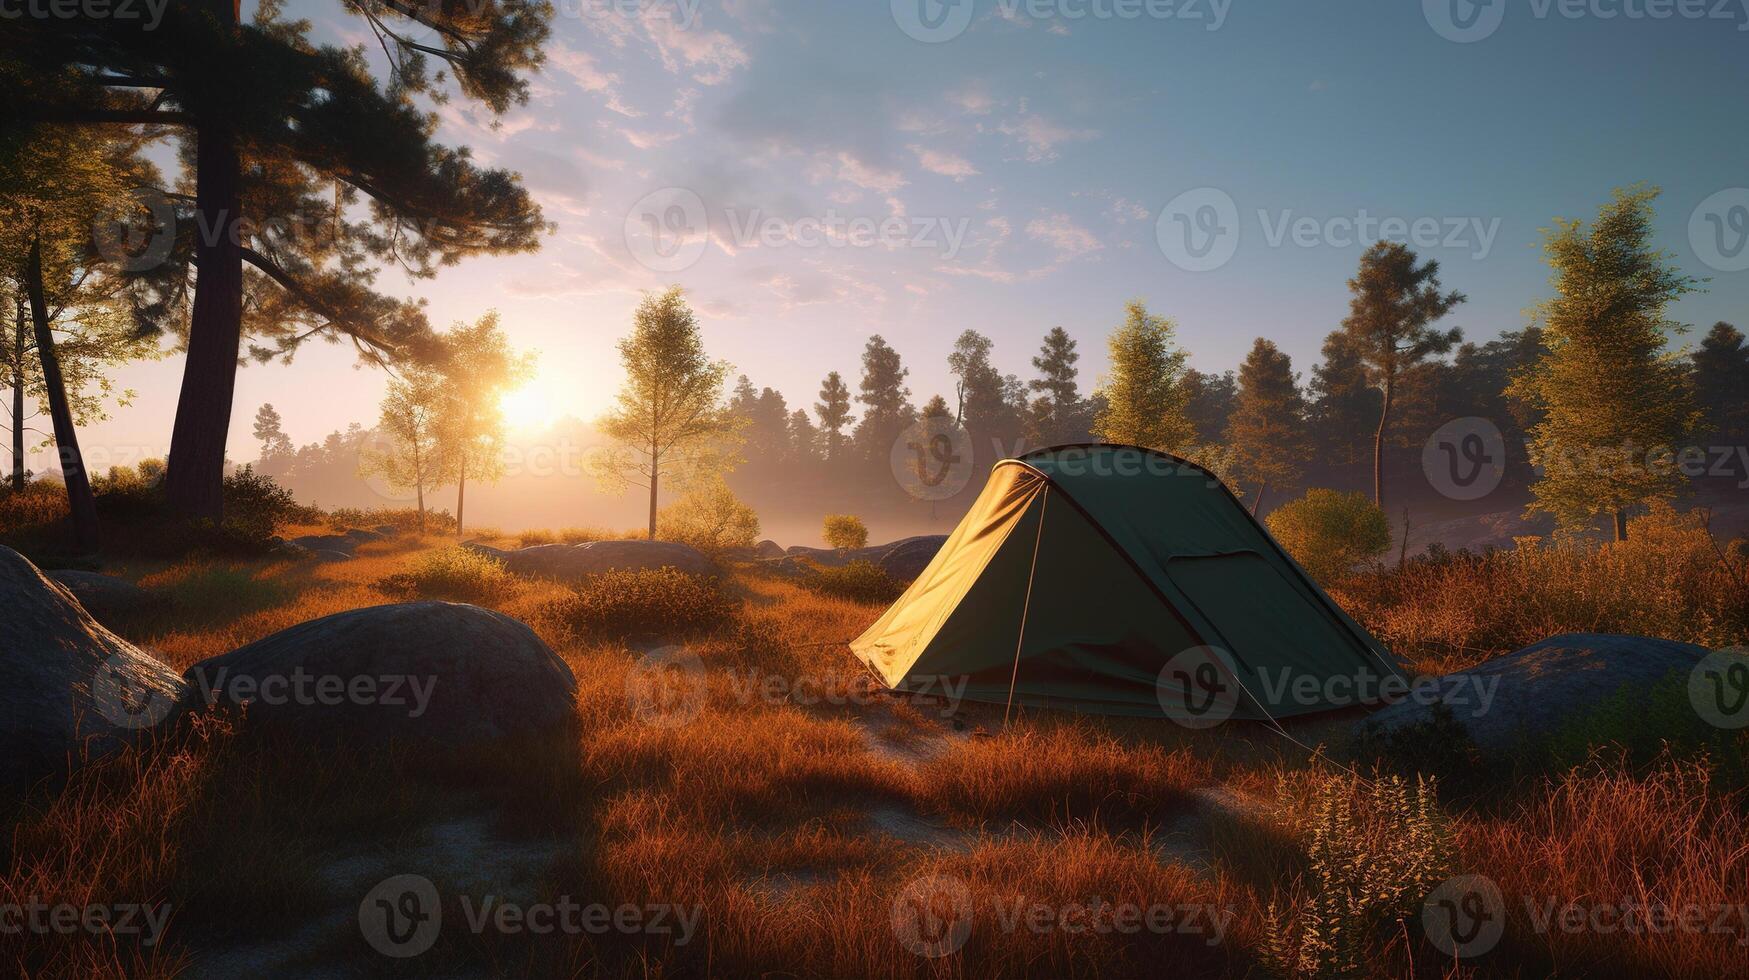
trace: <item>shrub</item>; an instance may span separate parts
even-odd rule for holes
[[[903,593],[905,586],[891,578],[878,566],[865,560],[857,560],[840,567],[821,569],[807,580],[806,586],[817,593],[864,603],[890,603]]]
[[[298,504],[290,491],[280,486],[269,477],[256,472],[250,464],[223,478],[223,533],[241,544],[265,546],[281,525],[294,522],[315,523],[321,519],[321,512],[315,508]]]
[[[328,512],[327,523],[338,530],[361,527],[372,528],[381,525],[390,525],[403,532],[421,530],[420,512],[415,508],[385,508],[379,509],[337,508]],[[446,511],[428,509],[423,514],[423,529],[430,532],[453,532],[456,527],[455,519]]]
[[[68,512],[65,488],[57,482],[39,479],[26,483],[22,490],[6,489],[0,492],[0,534],[51,524],[67,516]]]
[[[859,549],[866,546],[868,538],[867,528],[861,519],[853,515],[828,515],[824,520],[824,539],[830,547],[841,550]]]
[[[618,636],[643,634],[676,635],[714,630],[733,622],[737,604],[723,592],[714,579],[690,575],[669,567],[652,570],[612,571],[595,575],[576,587],[573,595],[562,601],[556,615],[582,632]]]
[[[512,589],[515,580],[499,559],[460,546],[453,546],[422,554],[408,571],[389,576],[379,583],[379,587],[388,593],[474,602],[487,601],[501,597]]]
[[[662,539],[687,544],[714,558],[731,549],[752,547],[758,536],[761,524],[754,510],[738,499],[722,479],[714,479],[694,488],[658,514],[658,533]]]
[[[1362,494],[1313,488],[1303,497],[1283,505],[1267,516],[1267,527],[1281,545],[1320,583],[1335,581],[1352,571],[1355,565],[1383,554],[1390,545],[1390,533],[1384,513]]]

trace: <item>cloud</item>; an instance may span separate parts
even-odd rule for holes
[[[929,149],[913,143],[907,148],[917,156],[919,164],[925,171],[936,174],[951,177],[958,180],[981,173],[969,160],[951,153]]]
[[[1028,223],[1026,230],[1029,237],[1049,245],[1056,250],[1059,261],[1085,255],[1099,250],[1104,247],[1093,233],[1077,224],[1066,213],[1056,212]]]
[[[1023,111],[1019,118],[1001,123],[996,130],[1021,144],[1026,160],[1030,162],[1049,162],[1058,158],[1057,147],[1065,143],[1087,141],[1097,138],[1101,134],[1095,130],[1070,128],[1053,122],[1040,115]]]
[[[679,74],[683,67],[689,70],[695,80],[704,85],[716,85],[728,80],[736,70],[749,64],[749,56],[737,41],[725,33],[684,26],[662,12],[650,10],[641,19],[648,37],[656,47],[665,67],[672,73]]]
[[[555,43],[547,48],[547,63],[573,80],[582,91],[604,95],[606,108],[621,115],[633,118],[643,115],[641,111],[625,104],[617,91],[622,78],[619,74],[601,69],[591,55],[560,43]]]
[[[896,170],[884,168],[865,162],[848,151],[842,151],[837,154],[836,178],[862,188],[887,195],[891,194],[907,183],[903,176]]]

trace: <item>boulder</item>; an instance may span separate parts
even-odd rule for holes
[[[379,531],[360,528],[350,528],[343,532],[343,536],[361,543],[366,542],[385,540],[386,535]]]
[[[360,540],[346,535],[307,535],[291,539],[287,543],[304,549],[311,552],[332,551],[339,552],[352,556]]]
[[[32,563],[11,549],[0,547],[0,689],[0,783],[25,783],[60,772],[70,762],[109,751],[168,720],[185,695],[185,687],[175,671],[98,624],[66,588],[43,575]]]
[[[373,531],[382,538],[394,537],[400,535],[400,527],[390,524],[378,525],[371,529]]]
[[[759,541],[754,548],[754,557],[762,559],[782,558],[785,553],[784,549],[772,540],[767,539]]]
[[[670,542],[639,540],[614,540],[581,543],[540,545],[496,554],[504,560],[507,570],[516,574],[575,582],[606,571],[636,571],[672,567],[682,572],[698,575],[716,575],[717,568],[704,554],[687,545]]]
[[[459,544],[460,548],[489,557],[504,560],[509,556],[510,552],[506,550],[487,545],[476,540],[471,540]]]
[[[87,571],[73,570],[54,570],[45,574],[70,591],[84,609],[101,622],[113,623],[148,608],[153,598],[150,592],[122,578]]]
[[[230,708],[245,704],[248,727],[298,738],[404,740],[456,747],[475,746],[506,737],[552,731],[574,718],[575,679],[567,666],[528,626],[503,614],[471,605],[426,601],[355,609],[306,622],[195,665],[184,675],[195,697]]]
[[[1642,694],[1673,671],[1687,675],[1709,651],[1697,645],[1635,636],[1573,633],[1560,635],[1441,678],[1425,687],[1430,696],[1408,698],[1380,710],[1358,724],[1357,733],[1365,739],[1433,719],[1434,704],[1443,704],[1476,745],[1485,750],[1509,750],[1549,737],[1575,717],[1583,715],[1624,688]]]
[[[913,581],[933,559],[945,542],[946,535],[930,535],[908,538],[895,544],[874,562],[891,578],[897,581]]]

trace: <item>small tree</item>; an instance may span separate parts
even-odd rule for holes
[[[620,342],[619,349],[627,376],[615,409],[599,422],[601,429],[618,444],[613,451],[598,455],[594,463],[598,478],[610,488],[641,487],[649,491],[648,536],[654,541],[658,530],[658,494],[664,476],[683,487],[690,480],[717,474],[729,465],[728,454],[745,422],[723,404],[722,390],[730,369],[726,362],[708,360],[695,317],[678,285],[658,294],[647,294],[636,311],[632,334]]]
[[[1516,378],[1511,391],[1544,413],[1542,420],[1531,428],[1530,458],[1544,473],[1531,487],[1535,499],[1529,509],[1552,513],[1564,527],[1583,526],[1600,514],[1613,514],[1617,541],[1627,538],[1627,507],[1673,497],[1685,479],[1676,467],[1653,465],[1652,454],[1671,449],[1700,423],[1686,366],[1664,346],[1666,333],[1684,329],[1664,316],[1667,303],[1696,288],[1696,281],[1679,273],[1668,254],[1651,247],[1654,189],[1618,190],[1588,231],[1576,220],[1559,220],[1544,236],[1556,296],[1541,307],[1544,353],[1534,366]]]
[[[1692,355],[1694,383],[1697,400],[1705,415],[1708,428],[1714,434],[1729,438],[1749,435],[1749,347],[1742,332],[1729,323],[1717,322]]]
[[[1437,261],[1418,264],[1415,254],[1401,243],[1378,241],[1362,257],[1357,275],[1347,283],[1352,294],[1350,313],[1342,324],[1382,401],[1373,440],[1374,460],[1374,502],[1384,508],[1383,450],[1399,385],[1406,373],[1433,355],[1446,352],[1463,337],[1460,330],[1438,331],[1431,326],[1466,298],[1459,292],[1442,293]]]
[[[266,403],[259,408],[255,416],[253,427],[254,438],[262,444],[260,459],[264,462],[269,459],[292,451],[293,447],[291,440],[283,430],[281,416],[271,403]]]
[[[442,397],[436,423],[443,456],[452,467],[457,486],[457,534],[464,529],[466,488],[469,478],[493,483],[501,474],[505,424],[501,404],[502,395],[524,383],[533,373],[533,355],[516,353],[510,346],[494,311],[472,324],[457,324],[443,339]]]
[[[714,558],[731,549],[752,547],[760,535],[760,522],[754,509],[737,498],[723,479],[719,476],[704,480],[691,488],[676,501],[659,512],[658,523],[662,539],[689,545]]]
[[[360,475],[381,475],[391,488],[414,490],[420,530],[425,528],[425,491],[448,481],[455,460],[445,451],[442,424],[447,396],[441,378],[434,371],[407,370],[402,378],[390,380],[381,408],[378,430],[388,441],[387,449],[365,450],[360,455]]]
[[[1266,339],[1258,338],[1240,370],[1236,404],[1226,433],[1232,459],[1232,468],[1243,481],[1257,484],[1251,510],[1256,514],[1269,485],[1287,486],[1301,476],[1306,437],[1304,400],[1297,386],[1289,357]]]
[[[868,530],[861,518],[851,515],[829,515],[824,519],[823,534],[825,540],[830,547],[843,551],[858,549],[866,546],[868,538]]]
[[[1128,304],[1126,321],[1109,338],[1111,371],[1100,392],[1104,402],[1095,421],[1094,434],[1104,441],[1169,451],[1194,443],[1194,429],[1186,413],[1187,392],[1183,384],[1186,354],[1175,345],[1175,326],[1167,319],[1151,315],[1139,299]]]
[[[821,401],[814,404],[815,411],[819,418],[826,459],[830,464],[840,460],[845,437],[843,429],[856,418],[851,412],[851,395],[839,372],[834,371],[829,373],[823,381],[819,394]]]
[[[1032,358],[1032,364],[1041,376],[1026,383],[1029,389],[1041,395],[1032,405],[1032,437],[1042,445],[1071,442],[1082,438],[1087,423],[1085,405],[1079,394],[1076,343],[1061,326],[1052,328],[1043,339],[1039,354]]]
[[[1327,583],[1340,579],[1361,562],[1377,558],[1389,549],[1390,531],[1384,512],[1361,493],[1313,488],[1302,497],[1284,504],[1269,515],[1266,522],[1271,534],[1318,582]]]

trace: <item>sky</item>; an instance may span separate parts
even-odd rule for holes
[[[811,405],[828,370],[855,381],[865,340],[878,332],[904,356],[915,402],[952,390],[945,357],[966,328],[992,337],[997,367],[1027,378],[1042,334],[1059,324],[1080,342],[1085,387],[1105,370],[1104,340],[1134,297],[1173,320],[1196,368],[1234,369],[1257,336],[1272,338],[1306,372],[1347,309],[1346,281],[1371,240],[1393,236],[1440,263],[1444,285],[1469,297],[1447,322],[1482,340],[1521,326],[1548,288],[1538,232],[1556,217],[1590,218],[1618,185],[1657,184],[1659,242],[1687,274],[1712,280],[1672,311],[1701,330],[1716,320],[1749,321],[1749,84],[1749,0],[1380,0],[1318,3],[1233,0],[662,0],[559,0],[552,41],[528,102],[497,119],[459,97],[440,107],[439,139],[520,174],[557,229],[535,255],[472,259],[418,283],[385,271],[379,289],[424,300],[440,326],[498,309],[515,345],[539,352],[539,375],[515,402],[517,423],[602,413],[621,380],[615,348],[643,291],[678,283],[688,289],[710,352],[797,405]],[[249,365],[240,372],[230,438],[233,459],[254,458],[251,419],[260,403],[275,403],[295,443],[376,417],[383,375],[355,368],[350,346],[309,345],[292,364]],[[175,355],[118,372],[136,402],[83,434],[94,467],[166,450],[183,362]],[[334,0],[292,0],[286,16],[310,19],[318,43],[361,45],[370,34]]]

